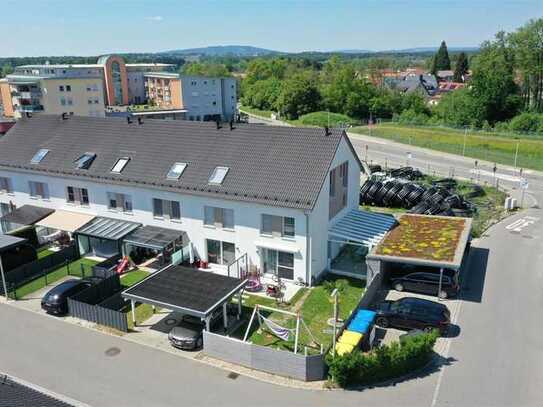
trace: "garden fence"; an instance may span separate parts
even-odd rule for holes
[[[26,284],[39,278],[43,278],[47,279],[47,274],[52,271],[79,258],[79,254],[75,245],[71,245],[49,255],[18,267],[5,273],[7,288],[8,286],[8,291],[16,295],[16,289]],[[0,283],[0,294],[4,295],[3,288]],[[68,266],[65,273],[69,274],[71,272]]]
[[[119,311],[126,305],[120,294],[121,287],[119,275],[115,274],[106,278],[78,294],[68,299],[69,314],[74,317],[98,324],[113,328],[123,332],[128,332],[128,322],[126,313]]]

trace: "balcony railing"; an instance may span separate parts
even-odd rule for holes
[[[16,108],[17,111],[22,112],[39,112],[44,110],[43,105],[18,105]]]

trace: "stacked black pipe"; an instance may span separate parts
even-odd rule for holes
[[[409,213],[448,216],[471,216],[476,209],[471,203],[455,192],[457,183],[454,179],[447,178],[437,181],[429,188],[412,181],[422,176],[420,171],[407,167],[390,171],[390,177],[384,180],[368,180],[362,186],[360,192],[360,204],[373,205],[382,207],[405,208]],[[465,196],[472,197],[479,196],[484,193],[481,187],[474,186],[474,190]]]

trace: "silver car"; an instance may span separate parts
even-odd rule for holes
[[[205,326],[198,318],[188,315],[184,315],[178,325],[172,328],[168,335],[168,338],[172,346],[184,350],[192,350],[201,348],[203,344],[203,331]]]

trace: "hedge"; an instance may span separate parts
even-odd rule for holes
[[[366,354],[358,351],[333,358],[330,354],[327,358],[330,379],[334,382],[343,387],[354,385],[363,385],[386,381],[406,374],[422,367],[430,361],[433,355],[433,348],[438,336],[437,331],[407,338],[402,343],[396,342],[376,348]]]

